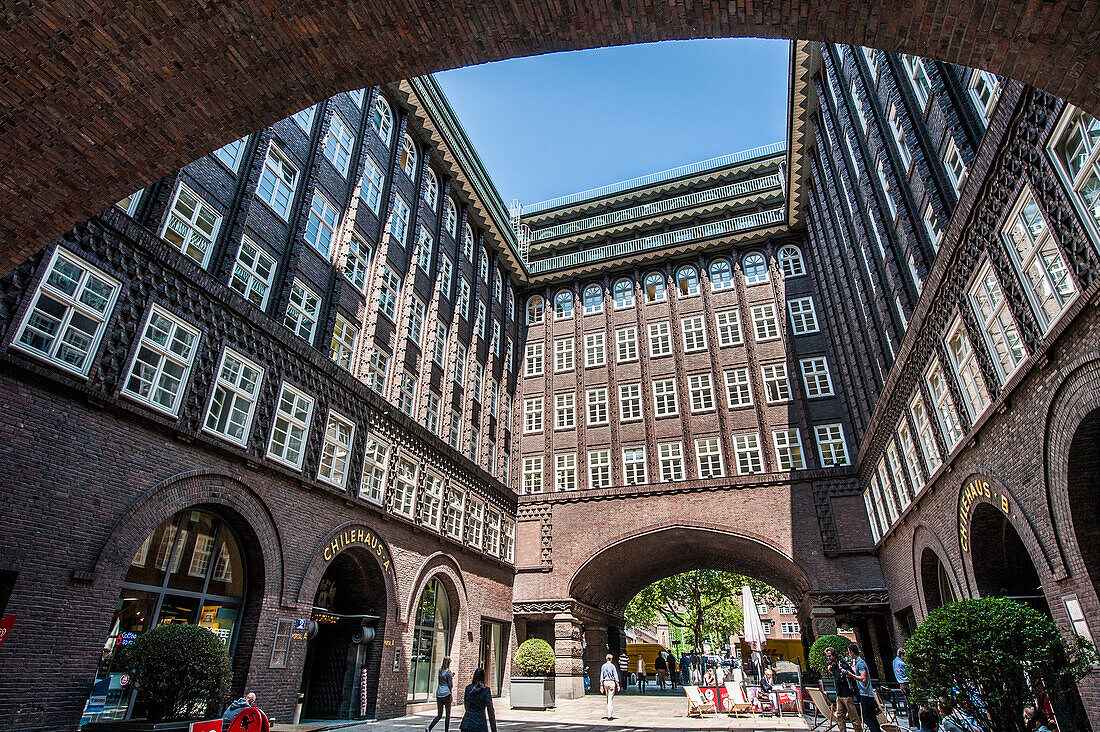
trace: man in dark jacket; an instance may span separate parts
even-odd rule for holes
[[[228,729],[229,726],[238,714],[245,709],[256,705],[256,694],[251,692],[231,703],[224,713],[222,720],[224,729]]]
[[[658,683],[661,690],[664,690],[665,686],[665,678],[667,674],[667,663],[661,651],[658,653],[654,663],[654,667]]]
[[[851,666],[841,658],[834,648],[830,647],[824,651],[829,664],[827,671],[832,677],[836,692],[835,717],[840,732],[847,732],[847,722],[851,721],[856,732],[862,731],[856,688],[848,676],[851,672]]]

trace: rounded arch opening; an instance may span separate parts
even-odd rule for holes
[[[1097,499],[1097,485],[1100,480],[1100,408],[1089,413],[1081,422],[1073,435],[1068,456],[1067,477],[1069,510],[1074,535],[1086,573],[1096,593],[1100,597],[1100,503]]]
[[[973,573],[978,595],[982,597],[1007,597],[1027,604],[1049,616],[1050,611],[1036,567],[1021,537],[1007,516],[992,504],[981,502],[975,506],[970,522],[970,544]]]
[[[937,553],[930,547],[925,547],[921,555],[920,562],[920,574],[922,593],[926,611],[930,612],[958,600],[954,587],[947,569]]]
[[[432,574],[420,588],[419,596],[411,599],[411,626],[413,633],[413,640],[410,661],[407,700],[411,702],[423,702],[433,698],[436,686],[435,680],[443,659],[451,655],[460,607],[456,590],[442,573],[437,572]]]

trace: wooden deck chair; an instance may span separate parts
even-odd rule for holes
[[[879,689],[874,689],[874,698],[880,710],[878,717],[880,723],[888,723],[897,725],[897,718],[896,711],[886,705]]]
[[[698,686],[694,685],[688,685],[682,687],[689,701],[689,706],[688,717],[696,714],[701,718],[705,713],[709,712],[716,715],[717,711],[714,703],[709,701],[704,698]]]
[[[823,691],[817,688],[807,688],[807,692],[815,709],[814,720],[811,730],[815,731],[824,724],[820,732],[827,732],[834,728],[838,728],[837,722],[835,716],[835,708]],[[824,717],[822,721],[818,722],[818,716]]]
[[[755,712],[754,705],[747,699],[744,688],[740,683],[733,681],[728,681],[724,683],[727,692],[730,708],[728,712],[728,716],[734,716],[738,714],[751,713],[755,718]]]

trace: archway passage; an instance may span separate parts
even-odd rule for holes
[[[926,611],[929,612],[956,601],[957,599],[946,568],[934,550],[926,547],[921,554],[920,568],[921,582]]]
[[[809,0],[747,12],[714,0],[687,4],[587,0],[566,4],[494,1],[440,5],[426,15],[418,4],[397,0],[370,3],[258,3],[251,0],[227,0],[202,6],[181,2],[112,4],[49,0],[0,21],[0,64],[6,71],[2,92],[0,155],[0,271],[5,272],[66,229],[139,188],[246,133],[268,125],[337,92],[459,66],[539,53],[661,40],[739,36],[825,40],[907,52],[983,69],[1031,83],[1100,114],[1100,17],[1091,3],[1021,3],[1014,0],[920,0],[902,5],[881,0]]]
[[[310,639],[303,674],[302,689],[305,696],[303,714],[304,719],[349,719],[375,716],[385,625],[386,591],[383,573],[371,554],[361,548],[352,548],[336,556],[323,575],[318,587],[311,620]]]
[[[989,503],[979,503],[974,510],[970,530],[971,556],[978,595],[982,597],[1007,597],[1027,604],[1048,616],[1050,612],[1036,568],[1021,538],[1006,515]]]
[[[1100,595],[1100,499],[1100,414],[1100,409],[1089,414],[1081,423],[1074,435],[1069,454],[1068,467],[1068,489],[1070,509],[1074,533],[1085,569],[1098,595]]]

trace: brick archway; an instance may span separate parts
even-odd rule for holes
[[[920,0],[901,6],[881,0],[853,0],[844,4],[817,0],[752,10],[717,2],[652,4],[638,0],[614,5],[602,0],[565,4],[490,2],[426,6],[397,0],[369,3],[267,3],[233,0],[203,5],[180,2],[111,4],[51,0],[11,12],[0,22],[0,62],[6,70],[2,94],[0,157],[0,271],[5,272],[66,229],[145,184],[250,131],[259,129],[336,92],[460,66],[540,53],[662,40],[740,36],[825,40],[913,53],[982,68],[1035,85],[1100,113],[1100,15],[1090,3],[1022,3],[1011,0]]]

